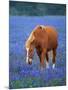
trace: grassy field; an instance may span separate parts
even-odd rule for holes
[[[10,24],[9,29],[9,88],[13,89],[14,88],[24,88],[41,87],[57,86],[61,86],[66,85],[66,35],[65,37],[66,33],[66,17],[64,16],[39,16],[35,17],[31,16],[33,17],[27,16],[29,17],[21,16],[10,16],[9,21],[9,26]],[[40,69],[40,64],[38,56],[37,55],[35,51],[34,57],[32,63],[32,65],[30,65],[26,64],[26,57],[25,42],[33,29],[36,25],[41,25],[39,24],[45,25],[49,25],[53,26],[57,29],[58,33],[58,42],[59,44],[57,49],[56,66],[54,70],[52,68],[52,62],[51,60],[49,61],[50,67],[49,69],[44,68],[44,69],[42,72]]]

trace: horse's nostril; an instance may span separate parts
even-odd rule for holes
[[[29,62],[30,66],[32,63],[30,60]]]

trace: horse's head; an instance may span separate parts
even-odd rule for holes
[[[32,32],[29,37],[27,41],[26,42],[26,49],[27,53],[26,62],[30,64],[32,64],[32,60],[34,51],[34,42],[35,38],[33,34],[33,32]]]
[[[34,49],[33,45],[29,45],[29,47],[26,47],[27,54],[26,58],[26,62],[29,64],[32,64],[33,55],[34,51]]]

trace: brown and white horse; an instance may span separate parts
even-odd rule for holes
[[[37,54],[39,57],[41,66],[44,66],[44,60],[46,56],[46,64],[48,68],[50,66],[48,65],[49,63],[48,64],[49,60],[48,52],[51,51],[53,52],[53,60],[52,58],[53,65],[53,69],[55,67],[56,55],[56,51],[58,44],[58,39],[57,41],[58,37],[58,36],[57,32],[54,27],[41,25],[38,25],[38,27],[37,25],[31,33],[28,39],[27,40],[25,45],[27,52],[26,62],[30,64],[32,63],[32,60],[34,52],[34,47],[36,50]]]

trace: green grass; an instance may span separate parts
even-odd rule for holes
[[[27,88],[38,87],[42,87],[55,86],[61,86],[66,85],[66,78],[58,79],[49,80],[49,82],[44,82],[44,80],[39,77],[40,78],[31,77],[25,78],[27,77],[23,78],[20,80],[15,80],[10,82],[10,88],[16,88],[14,89],[19,88]]]
[[[37,87],[44,86],[44,80],[41,80],[41,78],[30,77],[26,78],[27,77],[23,78],[21,79],[23,80],[15,80],[10,82],[10,88],[28,88]]]
[[[66,78],[61,78],[63,79],[54,79],[49,81],[46,86],[62,86],[66,85]]]

